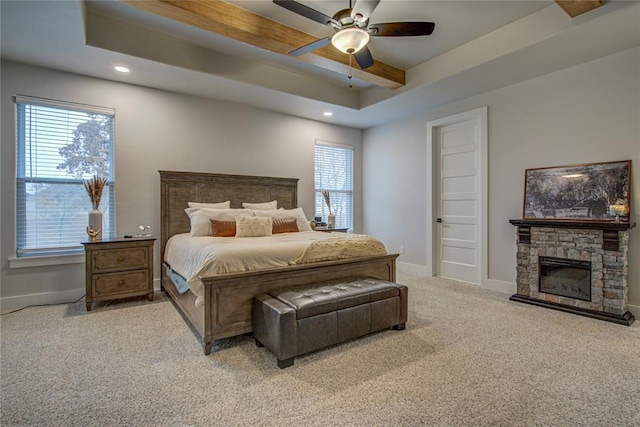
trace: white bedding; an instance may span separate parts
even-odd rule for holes
[[[165,262],[176,272],[186,278],[190,289],[197,297],[196,305],[202,305],[203,285],[199,278],[220,274],[286,266],[290,265],[370,255],[382,255],[387,253],[383,243],[372,236],[353,234],[307,231],[305,232],[276,234],[269,237],[226,237],[192,236],[188,233],[175,235],[168,240],[164,254]]]

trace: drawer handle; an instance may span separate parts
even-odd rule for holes
[[[124,261],[125,258],[122,256],[121,255],[118,259],[118,262],[120,262]]]
[[[120,286],[124,285],[125,281],[124,279],[121,279],[118,284]]]

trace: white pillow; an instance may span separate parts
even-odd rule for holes
[[[269,211],[253,210],[252,212],[254,217],[269,217],[273,219],[283,219],[292,217],[296,218],[296,223],[299,231],[313,231],[308,221],[302,208],[298,206],[298,208],[287,210],[286,209],[282,210]]]
[[[210,219],[214,219],[224,221],[235,221],[237,216],[252,216],[252,211],[244,209],[215,209],[193,208],[184,209],[190,219],[190,236],[211,236],[212,234]]]
[[[276,210],[277,208],[277,200],[273,200],[273,201],[261,203],[249,203],[243,202],[242,205],[243,208],[255,210]]]
[[[272,236],[272,219],[269,217],[260,217],[240,216],[236,218],[236,237],[253,237]]]
[[[188,202],[188,207],[191,208],[198,208],[219,209],[229,209],[230,207],[230,201],[224,201],[226,202],[212,203]]]

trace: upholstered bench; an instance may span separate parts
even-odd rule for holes
[[[277,367],[284,368],[294,365],[294,357],[391,327],[398,330],[404,329],[407,318],[408,291],[406,286],[386,281],[369,278],[352,279],[279,289],[255,297],[253,303],[253,332],[257,346],[264,346],[277,356]]]

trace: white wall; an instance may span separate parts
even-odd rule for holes
[[[366,130],[364,134],[363,177],[364,185],[364,231],[378,235],[392,251],[404,245],[407,252],[398,259],[402,266],[424,271],[432,250],[426,247],[427,226],[424,221],[427,209],[432,209],[431,202],[426,200],[427,185],[431,182],[431,159],[426,150],[427,121],[486,106],[489,118],[488,175],[489,210],[488,217],[489,279],[495,283],[503,283],[515,293],[516,264],[515,251],[516,229],[507,221],[522,217],[524,171],[528,168],[632,159],[632,220],[640,223],[640,53],[640,47],[617,54],[450,104],[404,121]],[[630,234],[629,301],[636,314],[640,309],[640,227],[636,227]]]
[[[160,191],[158,170],[194,171],[299,178],[299,202],[310,219],[314,215],[314,144],[316,139],[354,145],[355,150],[354,179],[354,230],[361,231],[361,183],[362,131],[293,117],[234,104],[97,79],[2,61],[1,116],[1,220],[0,255],[2,268],[0,294],[3,312],[30,303],[56,302],[84,294],[84,264],[10,269],[7,260],[15,255],[14,187],[15,141],[12,95],[20,94],[116,108],[116,201],[117,235],[136,234],[138,224],[152,225],[152,233],[159,237],[160,223]],[[159,276],[159,249],[156,241],[155,276]]]

